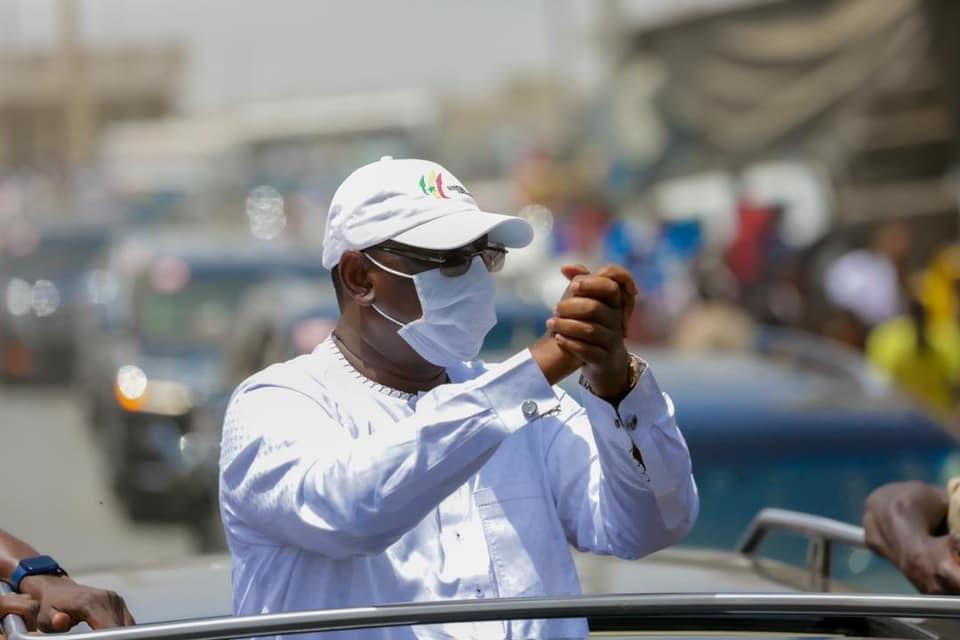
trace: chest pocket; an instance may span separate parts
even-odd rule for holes
[[[555,591],[569,592],[571,578],[576,583],[576,573],[554,507],[543,486],[539,482],[521,481],[513,483],[504,483],[474,491],[474,499],[479,511],[501,597],[548,595]]]

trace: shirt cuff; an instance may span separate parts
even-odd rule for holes
[[[580,387],[581,401],[587,411],[596,438],[608,442],[616,451],[622,451],[622,462],[640,469],[643,479],[651,484],[655,493],[670,488],[671,479],[657,456],[657,449],[651,441],[651,433],[658,424],[666,422],[672,412],[672,404],[662,392],[649,366],[644,368],[637,382],[615,409],[609,402],[599,397],[583,386]],[[631,453],[635,445],[643,461],[641,467]]]
[[[492,368],[477,380],[483,393],[507,430],[511,433],[536,420],[545,415],[556,412],[560,405],[558,397],[528,350],[524,350]]]

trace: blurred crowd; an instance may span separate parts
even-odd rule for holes
[[[960,401],[960,321],[957,298],[960,291],[960,245],[947,240],[930,249],[917,247],[914,221],[879,222],[861,227],[838,228],[806,247],[794,247],[784,239],[784,207],[756,203],[746,198],[736,202],[734,233],[722,244],[708,242],[706,225],[699,218],[621,217],[600,201],[575,202],[558,217],[551,234],[551,250],[563,260],[618,263],[629,267],[642,291],[642,302],[630,328],[632,340],[697,350],[749,348],[759,327],[785,327],[819,335],[864,354],[870,365],[928,408],[947,418],[953,415]]]
[[[513,299],[545,309],[564,287],[557,265],[570,261],[593,265],[610,262],[627,266],[640,286],[642,301],[630,327],[630,338],[639,343],[666,345],[682,349],[749,349],[761,327],[783,327],[822,336],[865,355],[870,364],[913,397],[942,416],[951,416],[960,400],[960,332],[959,322],[960,244],[916,239],[923,221],[898,220],[826,227],[811,241],[798,243],[789,237],[791,204],[754,198],[747,190],[732,200],[720,235],[709,216],[660,211],[655,202],[639,209],[603,195],[602,181],[574,181],[558,189],[559,163],[539,151],[516,163],[511,178],[514,194],[496,204],[514,205],[539,230],[535,247],[513,257],[502,287]],[[222,246],[236,231],[236,223],[218,226],[182,218],[180,199],[139,201],[132,217],[100,181],[91,177],[75,185],[70,196],[73,206],[100,213],[82,215],[87,231],[40,243],[40,230],[64,225],[32,223],[28,217],[7,215],[0,237],[0,270],[6,262],[5,299],[8,315],[19,316],[34,306],[37,315],[54,315],[43,308],[60,304],[56,274],[92,269],[84,290],[92,291],[109,276],[93,264],[106,245],[119,239],[156,234],[206,239],[208,247]],[[302,183],[282,192],[270,186],[256,186],[247,193],[245,206],[250,229],[244,243],[299,245],[308,252],[317,250],[315,221],[324,192],[308,200]],[[0,211],[22,211],[24,196],[54,203],[57,195],[37,176],[8,176],[0,190]],[[6,368],[23,369],[25,355],[9,340],[3,356]],[[160,211],[143,218],[144,207]]]

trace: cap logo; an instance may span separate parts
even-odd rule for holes
[[[424,194],[439,199],[449,199],[449,196],[445,193],[441,174],[435,171],[431,171],[429,175],[421,175],[419,182],[419,186]]]

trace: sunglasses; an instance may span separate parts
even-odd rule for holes
[[[464,275],[470,268],[474,257],[480,256],[485,266],[489,272],[498,272],[503,268],[508,250],[501,246],[489,244],[481,248],[465,248],[442,252],[426,252],[413,250],[390,245],[379,245],[373,248],[389,253],[423,263],[431,264],[431,268],[439,268],[443,275],[452,278]]]

